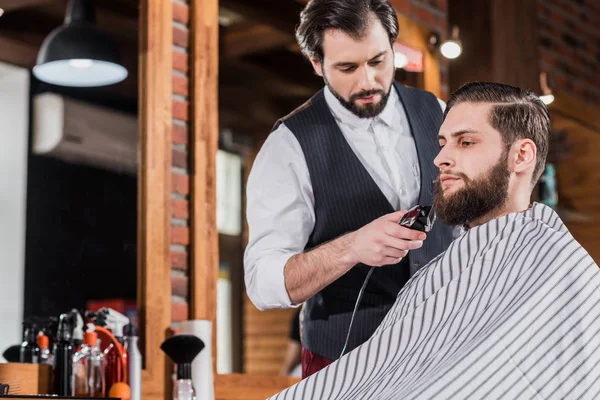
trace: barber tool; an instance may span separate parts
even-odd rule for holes
[[[406,212],[399,222],[401,226],[407,227],[410,229],[421,231],[427,233],[432,229],[436,219],[436,214],[431,206],[423,206],[417,205]]]
[[[425,206],[417,205],[406,212],[398,223],[398,224],[407,228],[428,233],[432,229],[436,219],[436,215],[432,207],[433,206]],[[368,281],[375,267],[371,267],[360,290],[354,310],[351,319],[346,339],[341,353],[340,358],[344,355],[349,339],[355,315],[358,308]]]
[[[177,380],[173,390],[173,400],[192,400],[196,399],[195,392],[192,381],[192,363],[196,356],[204,349],[205,345],[203,341],[195,335],[183,334],[178,334],[167,339],[162,343],[160,347],[177,366]]]

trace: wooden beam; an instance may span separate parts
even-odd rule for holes
[[[10,64],[26,68],[32,68],[35,64],[38,51],[37,47],[32,46],[12,38],[4,36],[0,36],[0,49],[3,49],[0,53],[0,61]]]
[[[245,0],[220,0],[221,7],[228,9],[243,15],[248,19],[255,21],[259,23],[269,25],[285,34],[293,35],[296,26],[299,22],[299,15],[304,6],[294,1],[286,0],[255,0],[251,1]]]
[[[0,0],[0,7],[6,12],[12,11],[18,9],[26,8],[36,6],[40,4],[49,2],[52,0]]]
[[[221,86],[219,90],[219,107],[235,112],[239,118],[263,126],[273,126],[277,120],[283,116],[275,105],[275,99],[250,88],[236,85],[237,86]],[[247,106],[252,103],[252,107]]]
[[[191,43],[191,118],[191,135],[190,139],[192,164],[191,169],[191,216],[190,220],[191,246],[190,253],[191,283],[191,318],[209,320],[213,322],[213,365],[216,366],[216,287],[218,276],[219,255],[218,250],[218,234],[216,222],[216,155],[218,148],[218,76],[219,72],[218,35],[219,29],[218,14],[219,0],[192,0],[190,9],[191,29],[190,33]]]
[[[171,212],[170,205],[172,158],[172,45],[172,0],[141,0],[139,49],[140,83],[139,124],[141,157],[138,178],[138,271],[138,304],[140,308],[140,326],[144,328],[145,367],[142,374],[142,399],[147,400],[162,400],[170,397],[171,373],[167,367],[167,358],[159,346],[166,338],[171,322],[171,297],[170,222]]]
[[[24,37],[35,36],[41,36],[43,40],[50,32],[64,23],[65,8],[62,2],[41,3],[38,7],[27,9],[19,9],[5,14],[0,21],[0,34],[8,33],[19,34]],[[110,8],[106,8],[106,4],[100,3],[103,6],[95,8],[96,20],[96,26],[116,41],[120,43],[137,44],[139,35],[138,14],[127,13],[116,11]]]
[[[236,133],[247,135],[257,140],[265,140],[273,126],[273,123],[265,124],[260,124],[253,120],[241,118],[238,110],[232,110],[225,108],[220,108],[219,113],[219,126],[231,130]]]
[[[314,94],[315,90],[315,86],[303,82],[299,79],[295,82],[279,75],[272,69],[267,69],[257,65],[251,65],[247,63],[237,62],[222,62],[219,77],[222,84],[227,85],[237,85],[249,87],[261,92],[277,95],[304,97]],[[293,76],[293,72],[289,75]]]
[[[0,35],[3,37],[9,37],[30,45],[34,47],[39,48],[45,38],[51,31],[63,22],[54,16],[34,10],[22,9],[7,13],[0,19]]]
[[[266,25],[254,25],[246,29],[226,29],[224,33],[221,37],[221,58],[237,58],[249,54],[265,52],[274,48],[284,47],[289,45],[295,41],[292,35],[284,34],[270,26]]]
[[[309,61],[302,56],[291,52],[286,49],[273,51],[268,54],[262,55],[257,55],[251,58],[245,60],[247,68],[260,68],[264,73],[274,77],[285,82],[289,85],[304,87],[308,90],[307,94],[312,95],[324,85],[322,78],[316,75]]]

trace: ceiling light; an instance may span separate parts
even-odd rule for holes
[[[408,64],[408,57],[403,53],[399,51],[395,51],[394,56],[394,64],[395,68],[400,69],[404,67]]]
[[[454,59],[460,56],[462,52],[462,44],[459,38],[459,28],[455,25],[452,30],[451,38],[444,41],[440,46],[440,50],[443,56],[449,59]]]
[[[38,54],[37,64],[33,69],[34,75],[42,81],[56,85],[78,87],[90,87],[103,86],[117,83],[123,80],[128,76],[128,72],[121,64],[118,48],[109,36],[95,27],[95,13],[90,0],[70,0],[68,5],[64,24],[50,33],[44,41]]]
[[[540,86],[542,93],[539,97],[542,102],[547,105],[551,104],[554,100],[555,99],[551,89],[548,84],[547,72],[540,72]]]
[[[554,100],[554,95],[550,94],[551,95],[545,95],[539,96],[540,100],[542,100],[543,103],[547,105],[551,104]]]

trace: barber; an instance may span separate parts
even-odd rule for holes
[[[389,310],[401,288],[418,269],[446,249],[452,239],[452,229],[438,222],[428,235],[399,226],[398,222],[406,210],[418,204],[432,205],[432,181],[438,176],[433,160],[439,151],[437,135],[441,123],[444,104],[430,93],[394,82],[394,55],[392,44],[397,40],[399,27],[396,12],[387,0],[311,0],[302,12],[296,36],[301,49],[325,84],[309,101],[287,116],[278,121],[256,157],[247,185],[247,216],[249,227],[249,242],[244,256],[246,288],[251,300],[259,310],[296,307],[304,303],[302,334],[302,373],[305,378],[340,357],[360,289],[371,266],[377,267],[370,278],[354,320],[346,352],[354,349],[370,337]]]

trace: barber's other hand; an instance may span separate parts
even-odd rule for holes
[[[350,234],[352,239],[350,249],[352,260],[355,264],[362,263],[371,266],[380,266],[398,263],[411,250],[420,248],[426,238],[426,234],[422,232],[401,226],[398,223],[406,211],[398,211],[393,213],[387,214],[375,220],[356,231]]]

